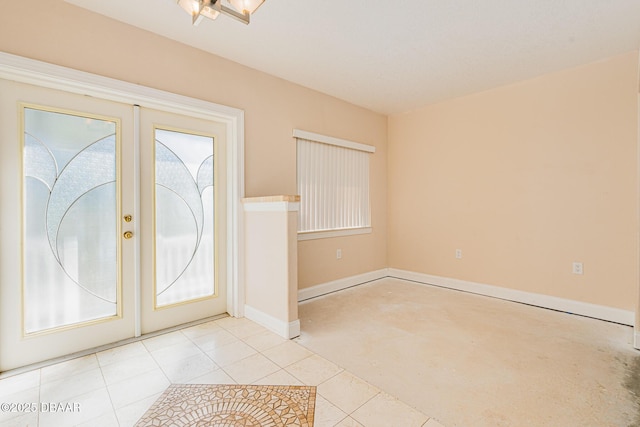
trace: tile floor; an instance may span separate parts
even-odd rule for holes
[[[80,411],[65,413],[48,411],[32,413],[0,412],[0,426],[132,426],[171,383],[306,385],[317,385],[316,427],[335,426],[395,427],[518,426],[640,426],[640,353],[631,348],[632,331],[629,327],[484,297],[393,279],[384,279],[300,304],[303,336],[290,342],[245,319],[223,318],[0,380],[0,402],[43,405],[61,403],[79,404]]]
[[[60,427],[65,426],[132,426],[171,383],[212,384],[316,385],[317,389],[315,426],[366,427],[439,427],[439,423],[337,365],[292,341],[287,341],[246,319],[224,318],[129,344],[0,380],[0,402],[21,404],[36,403],[39,407],[52,403],[66,403],[79,404],[80,411],[66,412],[39,411],[32,413],[0,412],[0,425],[5,427],[20,426]]]
[[[632,348],[633,328],[626,326],[486,297],[388,278],[301,303],[299,310],[302,334],[298,342],[321,357],[342,366],[366,385],[336,385],[341,379],[341,373],[321,385],[322,396],[329,399],[336,393],[358,389],[357,395],[368,396],[381,389],[449,427],[555,426],[570,427],[623,427],[640,426],[640,352]],[[353,409],[360,403],[344,397],[337,406],[365,425],[376,419],[376,402],[385,402],[384,408],[393,406],[382,393],[368,401],[368,408]]]

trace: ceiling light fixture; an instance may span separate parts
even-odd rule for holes
[[[254,13],[265,0],[177,0],[177,4],[192,16],[192,24],[197,26],[204,16],[211,19],[216,19],[221,13],[238,20],[246,24],[250,23],[250,15]]]

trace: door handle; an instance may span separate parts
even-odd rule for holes
[[[123,235],[124,238],[127,239],[131,239],[133,236],[133,232],[129,231],[125,231]]]

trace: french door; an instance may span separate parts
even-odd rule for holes
[[[141,333],[146,333],[217,314],[226,312],[226,286],[220,286],[226,276],[226,258],[224,248],[226,224],[222,201],[226,200],[224,162],[215,160],[226,158],[225,124],[149,109],[140,109],[141,159],[153,160],[141,162],[141,194],[140,199],[142,218],[140,235],[151,237],[141,239],[141,261]]]
[[[0,189],[0,371],[30,364],[225,312],[225,246],[218,243],[225,238],[224,191],[224,161],[226,124],[0,79],[0,155],[2,167]]]

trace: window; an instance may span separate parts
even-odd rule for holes
[[[301,199],[298,224],[299,239],[301,240],[371,232],[369,190],[369,155],[375,151],[375,147],[294,129],[294,135],[297,139],[297,187]]]

